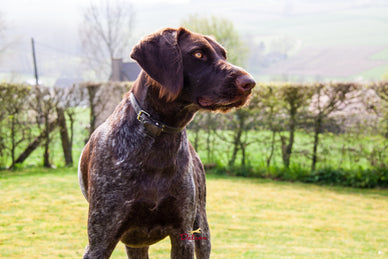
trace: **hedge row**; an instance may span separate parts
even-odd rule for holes
[[[381,82],[366,84],[350,83],[342,83],[310,84],[272,83],[259,85],[255,88],[250,105],[227,115],[211,114],[201,114],[191,123],[192,140],[207,164],[219,167],[216,171],[236,175],[254,176],[296,181],[338,184],[346,186],[362,187],[387,186],[388,150],[388,82]]]
[[[359,84],[354,82],[301,84],[295,83],[272,83],[258,84],[254,90],[250,104],[246,107],[226,114],[208,113],[199,113],[188,127],[190,138],[207,166],[216,166],[229,174],[265,177],[287,180],[337,184],[360,187],[386,186],[388,162],[388,81],[366,84]],[[76,85],[70,89],[60,89],[0,83],[0,167],[14,166],[21,154],[33,143],[45,148],[44,158],[48,164],[57,164],[57,156],[50,154],[50,147],[56,143],[64,141],[64,126],[67,132],[69,145],[73,145],[74,139],[87,139],[90,132],[110,114],[130,84],[102,83],[87,83]],[[78,125],[85,124],[85,119],[74,116],[81,111],[79,107],[86,107],[90,112],[88,123],[89,132],[76,130]],[[58,123],[62,114],[65,118],[65,125]],[[335,161],[330,157],[334,154],[340,158]],[[62,156],[59,160],[69,164]],[[84,136],[76,136],[74,132],[78,132]]]

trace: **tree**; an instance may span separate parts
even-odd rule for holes
[[[53,120],[55,121],[50,122],[47,129],[44,129],[38,136],[34,138],[34,140],[30,142],[24,150],[20,154],[17,159],[16,159],[9,168],[13,168],[16,164],[20,164],[24,162],[31,154],[35,149],[39,147],[44,140],[48,133],[49,134],[54,130],[55,130],[58,125],[58,124],[57,120]]]
[[[382,108],[378,109],[377,105],[373,102],[368,105],[370,107],[377,113],[378,113],[380,118],[382,118],[382,124],[383,134],[386,139],[388,139],[388,81],[383,81],[372,84],[371,88],[379,98],[381,103],[380,107]]]
[[[241,109],[237,109],[233,114],[235,119],[230,121],[234,124],[233,127],[234,128],[232,136],[233,151],[231,159],[229,161],[229,166],[234,166],[239,150],[241,153],[241,164],[244,168],[246,165],[246,147],[253,142],[249,142],[248,136],[248,132],[251,127],[251,123],[254,116],[248,112]]]
[[[286,84],[280,88],[280,95],[283,102],[287,117],[288,117],[288,131],[289,135],[288,138],[285,136],[281,136],[282,153],[282,157],[284,166],[288,168],[290,164],[291,155],[292,155],[295,138],[295,133],[297,129],[299,117],[300,117],[304,108],[306,108],[309,102],[312,95],[311,88],[305,85],[292,85]]]
[[[96,108],[99,104],[103,106],[107,103],[102,102],[101,99],[101,95],[97,94],[101,88],[101,84],[89,84],[89,83],[84,86],[87,90],[87,94],[90,111],[89,114],[89,120],[90,124],[89,129],[89,137],[93,133],[96,128],[96,121],[98,114],[98,113]],[[99,109],[102,110],[104,109]]]
[[[314,94],[312,102],[313,109],[313,113],[314,127],[313,125],[314,137],[312,159],[311,169],[313,172],[316,168],[316,164],[318,160],[317,152],[318,154],[319,137],[323,130],[323,126],[325,121],[333,112],[341,110],[348,106],[354,98],[354,91],[360,87],[352,83],[338,83],[336,84],[318,84],[314,89]]]
[[[84,91],[78,86],[75,83],[72,87],[66,88],[56,88],[56,94],[59,100],[58,104],[56,108],[57,114],[57,123],[60,129],[60,134],[63,152],[66,166],[70,166],[73,164],[72,153],[72,149],[74,137],[74,126],[76,118],[77,111],[78,111],[84,97]],[[67,125],[67,121],[68,119],[69,123],[69,128]]]
[[[39,130],[39,134],[31,141],[29,143],[16,159],[12,159],[12,163],[11,168],[18,164],[23,163],[31,154],[35,150],[41,145],[44,144],[44,164],[46,167],[50,167],[49,155],[49,145],[52,138],[50,135],[58,126],[66,166],[70,166],[73,164],[72,155],[72,147],[74,135],[74,127],[76,110],[76,106],[81,103],[82,95],[81,96],[82,90],[75,86],[68,88],[48,88],[41,86],[34,86],[29,93],[28,97],[20,98],[21,102],[25,102],[28,100],[30,110],[28,110],[30,116],[35,114],[36,124]],[[70,124],[70,129],[68,129],[66,116],[66,114]]]
[[[278,115],[282,114],[281,113],[281,100],[279,88],[276,84],[262,84],[258,85],[253,97],[253,103],[256,104],[257,114],[256,116],[261,123],[261,126],[270,130],[271,134],[271,138],[269,140],[266,136],[264,139],[260,139],[260,143],[264,144],[269,150],[266,159],[266,165],[268,170],[275,152],[276,136],[282,130],[281,121],[278,117],[283,117]]]
[[[186,19],[182,21],[182,25],[191,31],[214,37],[215,39],[225,47],[228,52],[228,61],[236,65],[243,66],[247,60],[248,49],[241,39],[239,34],[230,20],[213,16],[208,18],[204,17],[199,17],[195,15],[191,15]]]
[[[50,143],[52,139],[50,135],[51,130],[52,126],[52,121],[56,121],[54,113],[58,104],[58,97],[54,88],[50,88],[37,85],[32,88],[29,103],[30,107],[36,114],[36,122],[42,136],[44,150],[43,159],[43,167],[51,167],[50,158]]]
[[[31,127],[28,120],[28,108],[25,101],[27,96],[30,94],[30,87],[22,85],[17,85],[2,83],[0,87],[0,158],[4,156],[6,152],[10,154],[12,162],[11,169],[15,164],[16,149],[31,137]],[[4,166],[5,162],[1,158],[0,162],[0,167]]]
[[[98,4],[91,2],[88,8],[84,9],[83,20],[80,28],[79,33],[87,64],[95,73],[95,77],[101,80],[105,80],[108,78],[111,71],[112,63],[112,59],[117,58],[121,58],[128,55],[129,51],[124,55],[125,50],[128,46],[132,34],[132,30],[135,12],[134,11],[131,4],[124,0],[101,0]]]

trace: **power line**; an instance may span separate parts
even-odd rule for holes
[[[78,54],[67,49],[63,49],[56,47],[51,46],[45,43],[35,42],[35,44],[39,46],[50,50],[58,53],[62,53],[75,56],[80,56],[80,54]]]

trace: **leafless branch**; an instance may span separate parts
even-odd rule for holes
[[[114,58],[121,58],[129,55],[125,51],[128,46],[132,33],[133,24],[135,13],[131,4],[123,0],[116,0],[112,1],[106,0],[102,0],[98,3],[92,2],[87,9],[84,10],[83,19],[79,32],[80,37],[85,56],[85,60],[88,65],[95,73],[98,80],[106,80],[111,72],[111,60]]]

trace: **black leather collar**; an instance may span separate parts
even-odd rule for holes
[[[151,115],[149,113],[142,109],[133,93],[131,91],[130,96],[130,100],[133,107],[137,115],[137,120],[143,124],[143,125],[150,134],[154,136],[159,136],[162,132],[164,133],[173,134],[181,132],[184,128],[179,128],[171,127],[163,123],[153,119]]]

